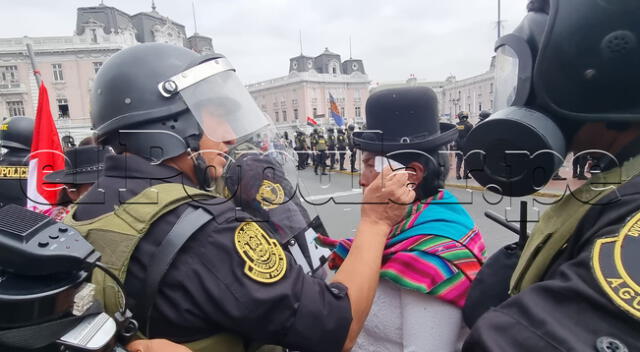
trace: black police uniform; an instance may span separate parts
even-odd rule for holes
[[[600,200],[583,216],[566,246],[556,257],[541,280],[485,314],[477,321],[463,347],[463,351],[519,351],[523,352],[554,351],[640,351],[640,298],[636,299],[636,315],[619,307],[598,281],[593,263],[595,241],[617,236],[632,216],[640,211],[640,175],[634,177]],[[621,246],[622,254],[618,266],[625,269],[629,276],[628,280],[617,281],[616,275],[609,276],[610,284],[621,289],[630,282],[640,283],[640,260],[636,253],[640,246],[640,239]],[[621,162],[640,154],[640,139],[615,157]],[[623,298],[627,294],[632,305],[639,293],[637,289],[621,291]],[[601,262],[603,271],[616,271],[615,263]],[[510,276],[506,276],[503,286],[508,288]]]
[[[463,147],[466,138],[473,128],[473,124],[472,124],[467,120],[456,122],[456,126],[458,130],[458,137],[455,142],[456,146],[456,150],[461,151]],[[456,153],[456,176],[458,179],[462,178],[460,173],[464,157],[461,153]],[[466,173],[462,176],[465,178],[470,178]]]
[[[22,206],[26,206],[27,200],[27,188],[28,164],[24,162],[30,152],[11,148],[0,158],[0,207],[9,204],[14,204]]]
[[[298,162],[297,169],[302,170],[306,168],[307,166],[309,156],[307,144],[306,140],[306,136],[302,133],[298,133],[295,138],[296,138],[296,145],[294,149],[297,153],[298,158]]]
[[[339,169],[342,171],[346,170],[344,167],[344,163],[346,155],[347,145],[347,139],[345,135],[344,130],[340,129],[338,132],[337,141],[337,149],[339,156]]]
[[[351,172],[357,172],[358,170],[355,166],[356,161],[357,153],[353,139],[353,132],[352,130],[348,130],[347,135],[347,140],[350,153],[350,162]]]
[[[221,332],[234,332],[247,340],[279,345],[303,351],[339,351],[344,344],[351,322],[351,309],[345,286],[337,283],[329,284],[306,275],[295,263],[291,255],[285,252],[287,267],[284,276],[278,281],[268,284],[256,281],[244,273],[246,264],[234,243],[234,234],[242,220],[251,221],[249,216],[235,208],[232,202],[220,202],[216,205],[205,205],[195,201],[181,206],[165,214],[153,223],[136,248],[129,264],[125,285],[127,296],[132,303],[136,315],[136,303],[145,299],[145,278],[150,258],[174,224],[189,206],[204,207],[216,218],[195,232],[180,251],[162,280],[151,316],[151,337],[165,337],[177,342],[188,342],[211,336]],[[106,158],[104,175],[99,181],[100,189],[92,188],[84,197],[75,214],[75,220],[88,220],[112,211],[115,206],[130,199],[151,185],[165,183],[182,183],[189,186],[196,187],[176,169],[162,164],[154,165],[135,155],[115,155]],[[138,314],[144,327],[144,314]]]
[[[334,169],[335,167],[336,162],[337,140],[333,130],[331,130],[328,134],[327,138],[328,146],[328,151],[330,159],[330,169]]]

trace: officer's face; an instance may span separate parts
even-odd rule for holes
[[[201,154],[209,167],[208,169],[212,178],[216,178],[221,177],[227,161],[226,156],[229,150],[229,146],[236,143],[236,136],[229,124],[223,119],[212,114],[203,119],[204,123],[203,127],[205,131],[215,131],[215,135],[211,136],[211,132],[203,135],[200,142]]]

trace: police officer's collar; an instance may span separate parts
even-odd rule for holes
[[[604,154],[601,154],[601,157],[593,164],[591,173],[599,172],[597,170],[598,167],[600,172],[605,172],[620,166],[624,164],[625,162],[638,155],[640,155],[640,137],[636,137],[635,139],[613,157],[616,157],[613,159]]]
[[[182,175],[182,171],[167,165],[161,164],[155,164],[148,160],[137,155],[128,153],[114,155],[110,155],[105,158],[105,167],[104,174],[108,177],[124,178],[161,179],[166,179],[178,177]],[[187,177],[183,177],[186,182],[191,183]]]

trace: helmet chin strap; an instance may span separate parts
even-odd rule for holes
[[[202,190],[209,191],[213,184],[213,177],[209,174],[208,166],[203,156],[199,152],[200,148],[199,143],[199,138],[186,138],[185,141],[188,147],[187,151],[191,160],[193,161],[193,166],[195,175],[198,185]]]

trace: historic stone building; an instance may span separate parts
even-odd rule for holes
[[[186,47],[201,53],[213,52],[212,39],[198,34],[187,37],[184,25],[178,23],[160,14],[154,4],[151,11],[130,15],[116,8],[102,4],[98,6],[78,8],[75,32],[71,36],[51,37],[38,37],[0,38],[0,119],[20,115],[34,117],[38,98],[38,92],[26,47],[27,42],[32,45],[36,65],[49,92],[51,110],[59,129],[60,135],[73,135],[76,139],[89,135],[90,123],[89,117],[90,107],[89,98],[95,76],[104,62],[112,55],[124,48],[141,43],[154,42],[163,42]]]
[[[467,111],[470,115],[470,121],[475,124],[478,120],[479,113],[483,110],[493,112],[494,107],[495,77],[495,59],[492,58],[489,70],[479,75],[457,81],[456,76],[449,76],[443,81],[423,81],[411,76],[406,81],[398,82],[391,82],[383,83],[371,89],[372,93],[378,90],[396,87],[409,86],[427,86],[433,89],[438,96],[439,104],[439,109],[442,119],[449,122],[457,122],[456,114],[461,111]]]
[[[327,47],[322,53],[314,57],[306,56],[302,54],[289,60],[289,75],[248,85],[247,87],[263,112],[270,116],[279,130],[293,132],[296,128],[305,126],[307,117],[313,117],[323,127],[334,126],[330,111],[330,93],[334,97],[342,115],[346,122],[352,122],[361,125],[364,121],[364,107],[369,94],[370,81],[364,67],[362,60],[352,58],[342,61],[340,55],[332,52]]]

